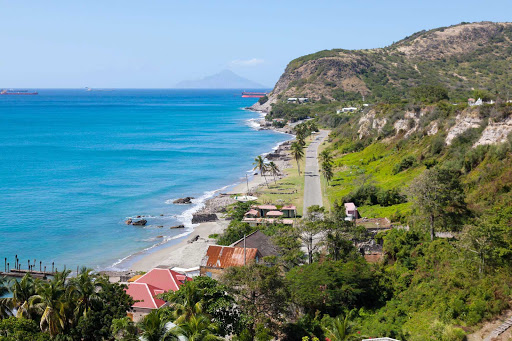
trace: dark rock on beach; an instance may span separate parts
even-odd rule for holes
[[[173,204],[190,204],[192,203],[192,199],[194,199],[194,197],[184,197],[186,198],[181,198],[173,201]]]
[[[193,215],[192,222],[194,224],[206,222],[210,222],[218,220],[218,218],[216,214],[214,213],[197,213]]]
[[[190,240],[189,238],[188,243],[192,243],[196,241],[200,238],[200,235],[197,235],[193,236]]]
[[[143,219],[140,220],[132,222],[133,225],[138,226],[145,226],[147,224],[147,220]]]

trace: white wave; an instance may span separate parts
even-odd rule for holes
[[[247,125],[248,126],[252,129],[255,130],[259,130],[261,128],[260,121],[262,120],[258,119],[252,118],[245,121]]]
[[[142,250],[135,253],[129,255],[123,258],[119,259],[110,266],[107,270],[119,271],[126,270],[117,266],[120,265],[134,257],[144,254],[151,250],[155,248],[163,245],[169,242],[186,236],[193,232],[193,229],[186,229],[185,232],[172,236],[166,236],[163,238],[150,238],[153,239],[157,239],[162,240],[158,243],[156,243]],[[152,239],[147,241],[153,241]]]
[[[201,196],[192,200],[192,207],[191,207],[180,214],[176,215],[176,219],[182,223],[186,227],[193,227],[198,225],[192,223],[193,214],[197,212],[202,209],[205,205],[206,200],[214,197],[218,193],[234,185],[232,184],[220,188],[212,191],[207,191]]]

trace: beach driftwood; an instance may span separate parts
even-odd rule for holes
[[[214,213],[197,213],[193,215],[192,222],[194,224],[206,222],[210,222],[218,220],[218,218],[216,214]]]
[[[190,204],[192,203],[192,199],[194,199],[194,197],[186,197],[184,198],[180,198],[173,201],[173,204]]]
[[[145,226],[147,224],[147,220],[143,219],[140,220],[132,222],[132,225],[139,226]]]

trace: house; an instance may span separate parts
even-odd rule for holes
[[[307,98],[298,98],[298,102],[301,103],[305,103],[309,102],[309,99]]]
[[[257,206],[253,206],[252,208],[258,211],[259,216],[257,217],[266,217],[268,212],[273,211],[277,211],[277,207],[273,205],[261,205]]]
[[[165,292],[171,291],[176,291],[187,281],[193,280],[191,278],[172,270],[164,268],[155,268],[138,278],[132,277],[133,282],[129,282],[126,293],[132,297],[136,302],[133,306],[132,318],[135,322],[139,321],[142,317],[148,314],[151,310],[160,308],[166,304],[166,302],[155,297]]]
[[[475,102],[475,99],[473,98],[469,98],[468,100],[468,104],[469,106],[473,106]]]
[[[246,217],[241,221],[247,223],[252,227],[255,227],[261,225],[276,224],[293,225],[293,220],[291,219],[283,219],[263,218],[248,218]]]
[[[305,97],[299,98],[292,97],[287,99],[287,103],[297,103],[301,104],[304,103],[309,102],[309,98],[303,98]]]
[[[342,108],[341,111],[343,113],[350,112],[354,112],[358,110],[356,107],[344,107],[346,108]]]
[[[353,203],[345,203],[344,205],[345,209],[345,213],[348,219],[346,219],[351,221],[351,220],[359,218],[358,217],[358,213],[356,205]]]
[[[258,263],[262,256],[258,249],[254,248],[243,248],[230,246],[210,245],[207,250],[206,254],[201,261],[200,270],[200,275],[211,277],[215,279],[221,276],[225,269],[235,266],[242,266],[254,262]]]
[[[298,102],[298,98],[288,98],[287,101],[287,103],[296,103]]]
[[[277,256],[278,252],[277,248],[270,238],[259,230],[252,233],[230,245],[234,247],[241,248],[245,247],[248,248],[256,248],[260,253],[262,257],[273,256]]]
[[[295,206],[291,205],[286,205],[281,208],[281,212],[283,212],[283,218],[295,218],[297,214],[297,210]]]

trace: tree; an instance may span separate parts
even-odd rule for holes
[[[126,315],[125,317],[117,319],[113,319],[112,322],[111,329],[112,333],[112,337],[116,340],[129,341],[138,341],[137,333],[138,331],[136,326],[132,320]]]
[[[315,221],[305,220],[301,220],[295,223],[295,229],[299,238],[305,246],[307,250],[308,263],[310,264],[313,263],[313,255],[318,249],[320,245],[319,240],[321,239],[318,235],[321,230],[320,224]]]
[[[63,313],[65,310],[65,302],[64,297],[65,293],[65,289],[59,280],[54,279],[49,282],[41,282],[37,290],[37,295],[32,296],[30,299],[31,304],[33,304],[41,316],[40,323],[40,327],[42,331],[48,331],[51,337],[56,336],[60,331],[64,329],[67,323],[67,318]]]
[[[327,149],[324,149],[319,155],[319,159],[321,163],[325,163],[324,162],[328,163],[332,163],[333,161],[333,159],[330,153]]]
[[[268,188],[268,183],[266,178],[265,173],[267,170],[267,166],[264,160],[261,155],[260,155],[256,157],[253,163],[254,166],[253,170],[259,169],[260,175],[263,175]]]
[[[168,318],[165,314],[165,310],[157,309],[153,310],[140,321],[138,325],[142,332],[142,337],[144,337],[146,341],[155,341],[176,340],[176,338],[171,335],[167,333],[166,324],[170,322]]]
[[[332,167],[332,163],[331,163],[324,161],[323,161],[321,165],[321,171],[327,182],[328,185],[331,179],[332,181],[332,179],[334,175]]]
[[[287,311],[287,300],[289,295],[284,278],[279,267],[263,265],[263,264],[252,263],[248,265],[240,267],[231,267],[227,269],[221,280],[236,299],[243,312],[249,319],[247,327],[249,333],[252,339],[255,334],[257,325],[264,325],[270,332],[275,334],[277,331],[277,327],[284,318]]]
[[[291,150],[293,157],[295,160],[297,164],[298,169],[298,173],[299,175],[301,174],[300,169],[300,163],[299,163],[304,157],[303,145],[302,145],[296,141],[291,144]]]
[[[280,173],[280,171],[277,165],[272,161],[268,164],[268,169],[273,176],[275,181],[276,184],[277,182],[276,178]]]
[[[362,337],[353,331],[353,323],[349,320],[353,314],[354,310],[353,311],[348,312],[345,316],[341,315],[335,318],[327,319],[323,321],[322,327],[325,336],[327,340],[333,341],[337,341],[358,340]]]
[[[410,187],[410,193],[413,198],[413,202],[415,207],[422,215],[428,219],[430,228],[430,237],[432,241],[435,236],[435,226],[438,219],[443,218],[456,222],[466,210],[466,206],[464,200],[464,192],[460,182],[458,172],[445,169],[427,169],[419,176],[415,180]]]
[[[302,244],[301,245],[300,237],[296,229],[283,228],[278,230],[272,238],[273,241],[278,248],[278,260],[279,264],[283,266],[287,270],[289,270],[296,266],[302,264],[305,259],[305,255],[301,248]]]
[[[17,317],[21,317],[32,318],[34,315],[34,310],[29,301],[32,296],[36,294],[36,284],[32,276],[28,273],[19,281],[13,278],[10,282],[11,285],[10,290],[12,294],[12,298],[9,298],[11,306],[17,309]]]
[[[46,333],[41,333],[38,325],[34,320],[22,318],[10,317],[0,321],[0,340],[5,341],[46,341],[50,340],[50,336]]]
[[[174,336],[176,341],[180,339],[177,337],[185,337],[186,340],[193,341],[210,341],[223,340],[225,339],[217,335],[219,327],[210,320],[208,316],[201,314],[196,314],[185,320],[177,322],[177,325],[168,332],[163,340],[171,339],[170,336]]]
[[[77,320],[81,315],[86,316],[91,309],[94,302],[98,302],[100,299],[95,282],[95,280],[91,273],[92,270],[87,268],[83,267],[77,277],[71,279],[70,283],[75,306],[74,313]]]

